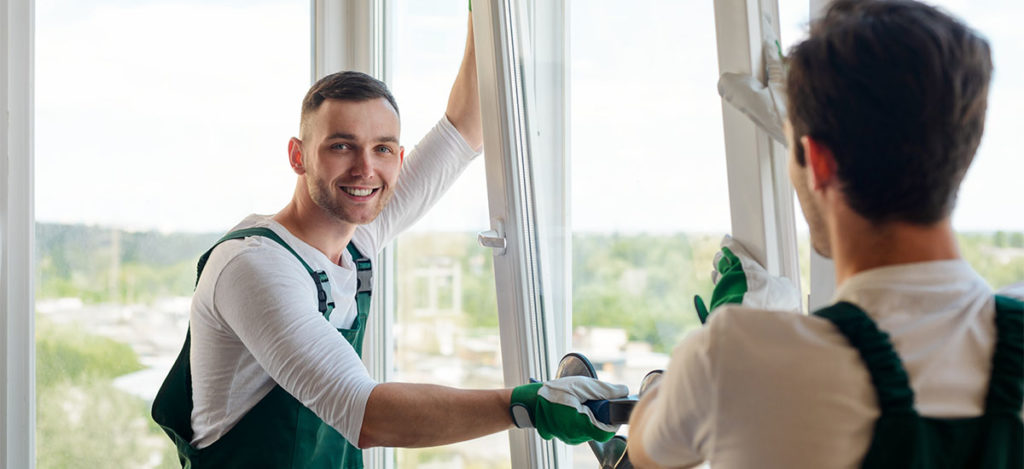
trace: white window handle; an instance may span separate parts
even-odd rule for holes
[[[495,250],[495,255],[500,256],[504,255],[507,245],[504,230],[503,222],[500,220],[494,220],[492,224],[494,229],[483,231],[478,234],[478,241],[481,246],[493,249]]]

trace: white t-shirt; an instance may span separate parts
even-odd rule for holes
[[[212,252],[194,293],[190,317],[193,394],[192,427],[195,433],[191,443],[199,448],[207,447],[226,433],[278,383],[283,388],[351,442],[358,442],[366,401],[375,384],[357,354],[336,329],[350,328],[357,314],[355,299],[356,270],[348,250],[343,252],[341,265],[334,264],[323,253],[297,238],[268,216],[251,215],[231,230],[266,226],[275,232],[315,270],[327,271],[335,306],[328,323],[318,311],[315,283],[302,265],[282,245],[261,236],[225,241]],[[445,117],[421,141],[405,161],[392,200],[372,223],[357,227],[352,240],[360,252],[371,259],[399,233],[412,224],[438,200],[477,154]]]
[[[666,467],[692,466],[708,460],[713,468],[825,468],[858,466],[867,451],[879,411],[869,375],[857,352],[828,320],[812,316],[725,305],[714,312],[706,326],[691,333],[675,349],[658,391],[646,414],[649,421],[640,437],[653,460]],[[965,261],[956,260],[900,265],[869,270],[851,277],[838,289],[834,301],[849,301],[861,307],[889,336],[910,378],[919,414],[937,417],[965,417],[981,415],[989,378],[995,339],[993,292]]]

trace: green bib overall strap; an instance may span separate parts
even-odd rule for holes
[[[858,352],[869,372],[875,389],[880,411],[873,437],[863,462],[863,467],[874,468],[1021,468],[1024,463],[1024,427],[1020,415],[1024,398],[1024,303],[1006,297],[996,296],[997,341],[992,361],[993,365],[983,414],[977,417],[944,419],[920,416],[913,407],[914,397],[907,374],[887,335],[859,308],[851,303],[841,302],[813,313],[832,322]]]
[[[370,259],[362,255],[355,246],[354,243],[349,243],[348,248],[357,270],[357,288],[355,297],[359,314],[356,319],[351,328],[342,332],[346,338],[360,353],[366,328],[365,321],[370,307],[372,288],[372,265]]]
[[[182,466],[188,468],[331,468],[362,469],[362,452],[277,384],[231,429],[210,446],[200,449],[191,445],[194,434],[191,424],[193,405],[190,360],[190,331],[186,337],[181,351],[154,400],[152,416],[175,443]],[[232,232],[222,238],[200,258],[197,268],[197,282],[213,249],[223,241],[251,236],[263,236],[280,244],[295,256],[311,276],[316,285],[319,312],[327,319],[334,307],[326,272],[312,270],[305,261],[273,231],[267,228],[252,228]],[[350,243],[348,249],[357,265],[357,278],[362,284],[356,288],[357,315],[350,329],[338,329],[360,356],[369,308],[372,282],[370,261]]]

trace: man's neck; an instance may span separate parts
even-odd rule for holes
[[[296,197],[286,207],[276,214],[272,218],[283,226],[293,235],[322,252],[333,262],[340,265],[342,254],[351,240],[357,225],[339,220],[310,201],[303,202]]]
[[[930,225],[918,225],[901,222],[892,222],[880,225],[873,224],[856,214],[851,212],[834,217],[829,234],[833,259],[835,263],[836,282],[839,286],[850,277],[860,272],[879,267],[919,262],[960,259],[960,253],[949,217]]]

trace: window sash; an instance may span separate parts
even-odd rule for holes
[[[539,190],[532,172],[531,156],[544,153],[564,161],[564,132],[554,132],[545,138],[531,138],[530,124],[565,125],[565,101],[549,102],[545,98],[564,94],[564,2],[536,2],[498,0],[474,4],[473,15],[485,143],[485,164],[491,225],[489,234],[504,240],[505,247],[495,249],[493,254],[505,383],[510,386],[526,383],[530,378],[547,379],[553,375],[559,353],[565,350],[568,332],[565,308],[568,280],[566,267],[541,270],[541,255],[568,260],[566,237],[541,235],[542,216],[562,218],[567,216],[565,191],[550,207],[539,206],[536,194],[551,194]],[[536,432],[513,430],[509,432],[512,467],[545,468],[568,464],[564,446],[540,439]],[[544,75],[535,75],[529,56],[541,48],[532,48],[527,44],[542,37],[556,45],[552,62],[563,64],[563,69]],[[564,165],[539,158],[563,173],[547,179],[548,183],[565,184]],[[541,95],[525,96],[523,80],[531,80]],[[553,291],[544,275],[559,288],[559,295],[548,296],[540,293]],[[556,319],[555,311],[562,311],[562,316]]]
[[[723,100],[722,105],[732,226],[732,236],[744,245],[754,258],[763,265],[770,274],[790,278],[799,289],[800,279],[793,194],[788,177],[786,149],[772,139],[748,118]],[[746,0],[742,2],[727,0],[715,0],[715,13],[719,67],[721,73],[730,72],[751,74],[762,68],[761,17],[771,18],[771,26],[779,34],[778,0]]]

